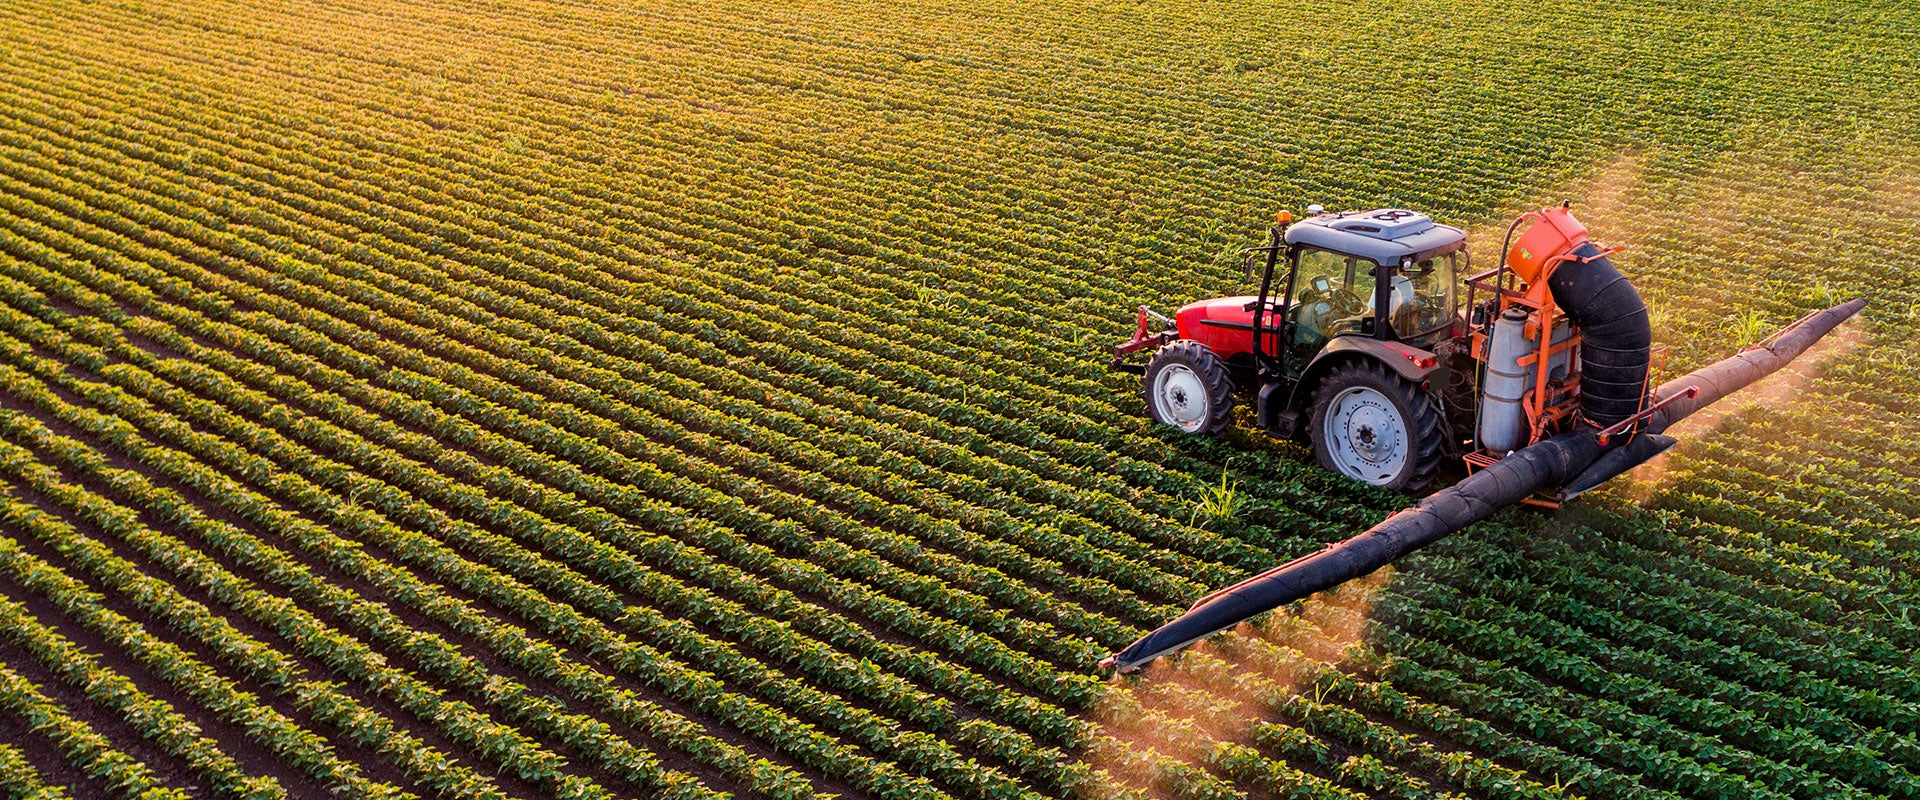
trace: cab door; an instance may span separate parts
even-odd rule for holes
[[[1292,301],[1286,313],[1287,325],[1282,335],[1285,354],[1283,372],[1289,379],[1298,379],[1306,367],[1333,337],[1351,334],[1371,334],[1374,329],[1375,287],[1374,277],[1377,266],[1373,261],[1310,247],[1300,247],[1288,291]]]

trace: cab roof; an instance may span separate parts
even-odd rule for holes
[[[1398,264],[1404,259],[1420,260],[1464,247],[1465,231],[1454,227],[1437,223],[1425,214],[1403,209],[1375,209],[1366,211],[1324,213],[1301,221],[1288,227],[1284,240],[1289,244],[1303,244],[1351,256],[1366,258],[1381,264]]]

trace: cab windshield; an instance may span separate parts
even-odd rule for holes
[[[1389,288],[1388,299],[1389,322],[1396,335],[1404,339],[1415,338],[1451,324],[1455,306],[1457,252],[1438,255],[1402,265]]]

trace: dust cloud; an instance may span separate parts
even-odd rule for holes
[[[1160,758],[1199,767],[1218,742],[1248,743],[1254,723],[1269,717],[1269,706],[1329,668],[1336,668],[1362,646],[1378,591],[1389,583],[1394,569],[1390,567],[1306,599],[1297,614],[1281,609],[1254,623],[1243,623],[1229,633],[1201,641],[1175,657],[1155,660],[1136,675],[1111,679],[1092,717],[1105,728],[1106,739],[1089,750],[1089,762],[1095,767],[1144,786]]]
[[[1854,320],[1842,325],[1779,371],[1695,413],[1668,428],[1665,433],[1683,441],[1707,437],[1718,431],[1726,418],[1753,406],[1780,408],[1796,403],[1804,396],[1813,381],[1829,363],[1847,356],[1866,346],[1868,337],[1861,322]],[[1672,456],[1670,451],[1627,473],[1623,494],[1631,503],[1643,503],[1665,487],[1670,476],[1668,461]]]
[[[1601,235],[1606,231],[1621,231],[1632,215],[1627,212],[1632,194],[1641,184],[1644,162],[1640,156],[1630,152],[1616,154],[1586,185],[1566,188],[1536,196],[1523,207],[1512,209],[1468,230],[1469,248],[1476,271],[1496,266],[1502,258],[1499,248],[1510,225],[1520,214],[1565,200],[1572,200],[1574,214],[1589,227],[1597,241],[1612,242],[1621,237]]]

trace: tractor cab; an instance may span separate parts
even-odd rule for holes
[[[1328,341],[1342,335],[1359,335],[1425,347],[1448,335],[1455,317],[1457,276],[1465,264],[1465,233],[1460,229],[1436,223],[1423,214],[1398,208],[1369,211],[1320,214],[1288,227],[1283,236],[1288,273],[1278,291],[1286,302],[1291,354],[1287,366],[1297,371]]]
[[[1412,211],[1385,209],[1376,211],[1321,214],[1285,228],[1283,239],[1267,247],[1250,249],[1248,274],[1263,254],[1267,257],[1260,294],[1207,299],[1178,308],[1173,319],[1179,338],[1197,341],[1240,370],[1252,369],[1298,380],[1335,339],[1349,337],[1429,348],[1452,332],[1457,298],[1455,277],[1465,265],[1464,232]]]

